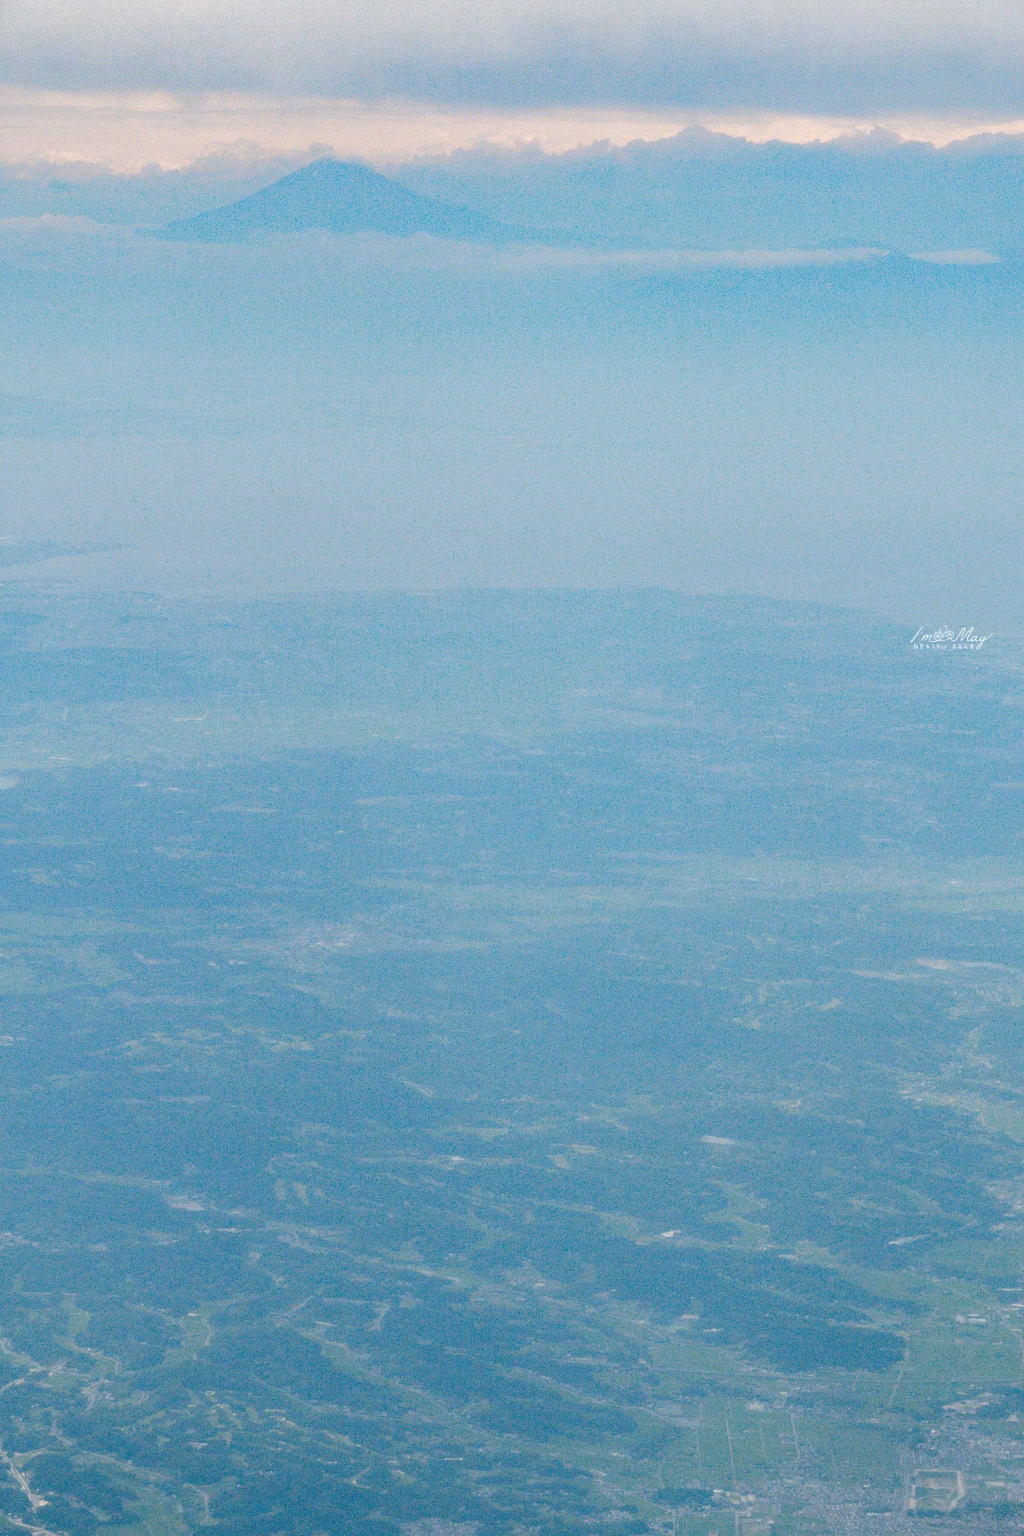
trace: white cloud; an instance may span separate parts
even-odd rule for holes
[[[999,256],[983,249],[964,249],[917,253],[911,254],[911,259],[935,265],[959,265],[974,266],[998,264],[1000,260]]]
[[[59,88],[245,89],[500,102],[669,101],[725,105],[740,102],[822,111],[1018,107],[1024,97],[1024,37],[1018,6],[1007,0],[858,0],[641,0],[627,7],[618,0],[497,0],[467,8],[460,0],[269,0],[118,0],[8,0],[3,20],[3,68],[7,79]]]
[[[885,258],[889,252],[871,247],[837,249],[629,250],[566,249],[540,245],[492,247],[420,235],[395,237],[372,234],[337,234],[321,231],[274,236],[254,246],[168,241],[125,227],[104,225],[87,218],[49,215],[0,219],[0,260],[29,271],[63,270],[121,279],[129,274],[201,281],[206,276],[297,271],[310,273],[310,286],[346,271],[389,274],[396,279],[428,274],[503,280],[539,276],[547,273],[642,276],[699,274],[719,270],[756,272],[798,267],[825,267],[869,263]],[[939,253],[938,260],[975,256],[980,253]]]
[[[709,251],[683,250],[623,250],[617,251],[559,250],[548,247],[527,247],[515,250],[506,257],[499,253],[497,260],[520,268],[543,267],[570,269],[623,269],[643,273],[680,273],[728,269],[755,271],[796,267],[844,265],[875,261],[890,254],[883,249],[871,247],[836,249],[748,249]],[[945,253],[962,256],[966,253]]]
[[[3,122],[2,161],[9,165],[93,163],[98,167],[125,172],[186,167],[199,160],[243,166],[278,157],[291,157],[280,173],[327,152],[385,167],[423,156],[443,155],[484,146],[560,153],[601,142],[619,146],[670,138],[694,126],[759,143],[775,140],[802,144],[846,138],[868,147],[878,141],[878,130],[909,140],[944,145],[979,134],[1024,135],[1024,118],[1003,113],[952,112],[930,113],[890,111],[863,117],[750,108],[720,109],[666,105],[502,106],[389,99],[370,100],[230,91],[179,92],[135,89],[71,91],[0,83],[0,116]]]

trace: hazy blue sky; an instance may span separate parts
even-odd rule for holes
[[[102,583],[241,591],[377,586],[666,584],[688,591],[756,592],[878,605],[908,620],[1012,621],[1019,603],[1024,281],[1016,264],[935,266],[896,257],[734,258],[705,266],[693,256],[494,252],[430,242],[303,237],[252,249],[177,246],[111,230],[26,224],[8,230],[0,318],[4,333],[2,494],[8,533],[125,543],[128,551],[67,567]]]
[[[1024,137],[988,135],[940,151],[881,134],[803,148],[697,136],[551,156],[536,145],[409,161],[399,129],[468,104],[498,125],[547,111],[565,125],[633,112],[654,140],[678,113],[793,113],[792,123],[863,124],[922,113],[949,124],[1013,123],[1024,111],[1024,29],[1010,4],[768,4],[758,0],[476,6],[230,3],[75,5],[5,0],[0,92],[20,126],[0,175],[0,533],[119,544],[119,551],[51,567],[76,580],[188,590],[271,591],[370,586],[667,584],[690,592],[747,592],[876,605],[910,622],[1016,623],[1021,600],[1022,371]],[[416,190],[558,234],[553,244],[499,251],[426,239],[282,237],[252,248],[175,246],[137,228],[232,200],[325,150],[296,148],[294,123],[335,122],[341,97],[364,126],[383,112],[397,134],[376,155]],[[143,168],[126,121],[213,123],[232,100],[236,137],[197,161]],[[266,137],[245,139],[246,113],[256,102]],[[83,156],[82,123],[113,149]]]

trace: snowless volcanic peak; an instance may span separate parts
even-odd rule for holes
[[[258,192],[225,207],[166,225],[161,233],[170,238],[215,241],[244,241],[266,235],[318,229],[341,233],[375,233],[396,236],[428,234],[439,238],[491,243],[523,237],[490,217],[417,194],[363,165],[324,158],[290,174]]]

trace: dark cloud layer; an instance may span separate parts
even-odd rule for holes
[[[238,89],[359,96],[402,95],[421,99],[500,104],[667,103],[860,113],[901,110],[1018,112],[1024,108],[1024,41],[1017,7],[1008,0],[981,0],[969,8],[951,3],[825,4],[800,0],[770,7],[761,0],[650,0],[628,7],[606,1],[513,4],[508,0],[467,9],[451,0],[370,6],[362,0],[323,0],[317,5],[256,6],[249,0],[193,0],[175,7],[137,0],[126,4],[9,0],[4,15],[3,75],[9,80],[69,89],[163,87],[179,90]]]

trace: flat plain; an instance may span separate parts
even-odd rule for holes
[[[818,607],[634,593],[468,594],[239,605],[80,595],[9,584],[2,614],[0,843],[0,1525],[43,1533],[182,1536],[208,1527],[233,1536],[551,1536],[588,1530],[692,1536],[1020,1529],[1024,1523],[1024,672],[1012,645],[922,656],[899,625]]]

